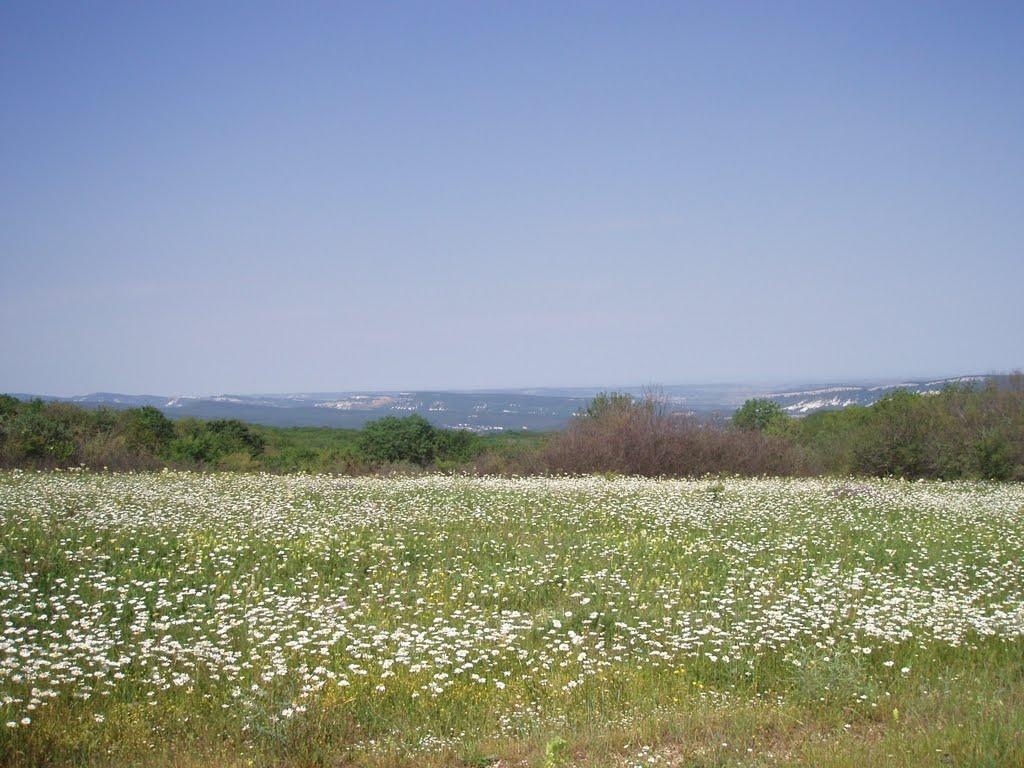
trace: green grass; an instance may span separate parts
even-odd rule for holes
[[[42,473],[0,474],[0,764],[15,766],[211,765],[506,766],[821,766],[1024,765],[1024,486],[1012,484],[829,480],[478,479],[450,477],[340,479],[322,476]]]

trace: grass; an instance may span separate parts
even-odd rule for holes
[[[383,478],[165,473],[128,475],[12,472],[0,475],[0,764],[15,766],[511,766],[999,766],[1024,764],[1024,487],[1018,484],[829,480],[722,480]]]

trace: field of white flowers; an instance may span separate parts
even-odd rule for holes
[[[652,765],[1015,765],[1024,763],[1024,485],[853,480],[731,480],[368,478],[170,473],[125,475],[14,472],[0,474],[0,752],[1,765]]]

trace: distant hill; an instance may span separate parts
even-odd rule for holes
[[[767,396],[783,405],[790,415],[799,416],[822,410],[833,410],[855,405],[871,405],[885,395],[901,389],[920,394],[936,394],[949,384],[960,384],[979,385],[990,379],[1002,379],[1006,376],[984,376],[975,375],[941,379],[865,385],[835,385],[792,391],[775,391]]]
[[[587,398],[521,395],[513,393],[406,392],[334,392],[328,393],[191,396],[163,396],[98,393],[69,397],[40,396],[44,400],[69,402],[86,407],[103,407],[122,408],[154,406],[171,418],[236,419],[251,423],[282,427],[301,426],[317,426],[359,428],[369,421],[387,415],[405,415],[418,412],[439,427],[466,429],[482,433],[524,429],[542,431],[561,428],[579,408],[585,405]],[[37,396],[23,393],[14,393],[15,397],[26,400]]]
[[[642,387],[596,387],[592,388],[543,388],[470,391],[404,392],[344,392],[195,396],[133,395],[103,392],[70,397],[39,396],[25,393],[12,393],[23,401],[37,397],[47,400],[71,402],[86,407],[126,408],[152,405],[172,418],[233,419],[272,426],[322,426],[356,428],[380,416],[419,413],[440,427],[469,429],[481,433],[514,430],[558,430],[600,390],[617,390],[640,396]],[[659,387],[674,410],[701,415],[730,414],[749,397],[765,397],[779,402],[791,415],[802,416],[821,410],[844,408],[851,405],[870,405],[888,393],[901,388],[920,393],[936,392],[949,383],[980,383],[991,377],[972,375],[940,379],[888,382],[836,383],[773,388],[733,384],[674,385]]]

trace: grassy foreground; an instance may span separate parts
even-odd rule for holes
[[[1024,765],[1024,485],[840,480],[716,480],[389,478],[248,475],[36,473],[11,472],[0,475],[0,764],[15,766],[345,766],[925,766]]]

